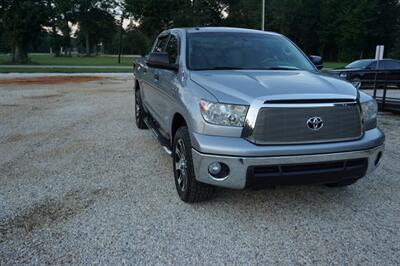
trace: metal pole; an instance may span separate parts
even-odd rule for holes
[[[382,109],[384,112],[385,108],[386,100],[387,90],[387,86],[385,83],[385,85],[382,98]]]
[[[121,62],[122,46],[123,27],[123,23],[125,14],[123,12],[121,16],[120,28],[119,43],[118,60],[118,64],[122,63]]]
[[[261,30],[264,31],[265,29],[265,0],[262,0],[262,21]]]

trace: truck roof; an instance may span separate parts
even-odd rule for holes
[[[252,29],[243,28],[229,27],[190,27],[186,28],[173,28],[165,31],[162,33],[165,33],[176,30],[185,31],[188,33],[207,32],[228,32],[247,33],[253,33],[264,34],[275,35],[279,36],[282,35],[274,32],[272,32],[264,31]]]

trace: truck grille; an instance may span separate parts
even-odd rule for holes
[[[334,104],[323,104],[319,105],[307,104],[302,104],[266,105],[259,110],[254,129],[247,138],[251,142],[261,145],[286,144],[317,143],[323,143],[359,139],[362,135],[362,125],[359,107],[356,103],[336,103]],[[307,120],[314,117],[322,118],[323,126],[318,130],[311,130],[307,124]]]

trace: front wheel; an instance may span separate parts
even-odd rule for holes
[[[182,127],[178,129],[178,130],[174,138],[173,147],[173,162],[174,176],[176,188],[179,196],[181,200],[187,203],[191,203],[203,201],[210,199],[212,196],[214,191],[214,187],[203,183],[198,182],[195,177],[192,158],[191,149],[191,144],[189,134],[187,127]]]

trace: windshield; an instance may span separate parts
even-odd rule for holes
[[[299,50],[297,47],[284,37],[272,35],[252,33],[211,32],[204,32],[200,33],[192,33],[188,34],[188,68],[192,70],[238,69],[253,70],[315,70],[314,66],[307,59]]]
[[[356,61],[350,64],[345,67],[347,69],[364,69],[368,67],[373,61],[374,60],[359,60],[357,61]]]

